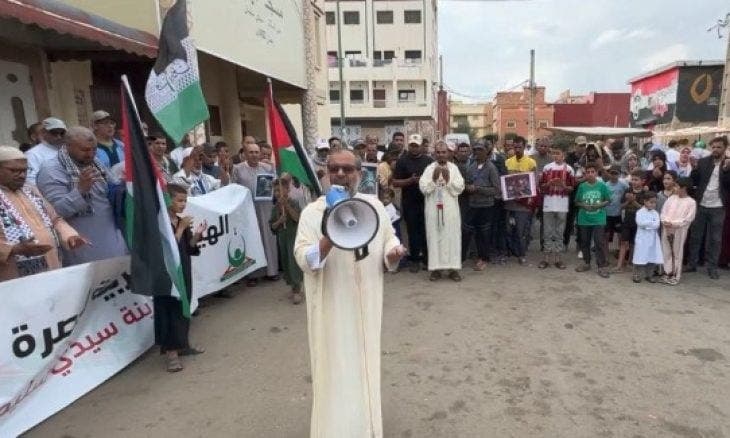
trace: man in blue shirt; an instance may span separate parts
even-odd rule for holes
[[[96,158],[108,169],[121,162],[124,161],[124,144],[113,137],[115,133],[116,123],[108,112],[103,110],[98,110],[93,113],[91,118],[93,131],[97,139],[97,143]]]

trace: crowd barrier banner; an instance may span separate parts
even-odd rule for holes
[[[16,436],[51,416],[117,373],[151,347],[154,342],[153,305],[151,298],[132,294],[129,287],[129,256],[60,269],[0,283],[0,295],[5,302],[0,311],[0,437]],[[195,225],[205,220],[208,224],[200,243],[201,255],[192,259],[194,297],[201,297],[219,290],[257,269],[267,266],[250,191],[243,186],[231,185],[206,195],[190,198],[185,213],[194,217]]]
[[[201,251],[200,256],[192,257],[193,295],[197,298],[216,292],[237,281],[253,271],[266,266],[266,260],[251,193],[247,188],[237,184],[231,184],[208,194],[189,198],[185,213],[195,218],[193,227],[205,220],[208,225],[198,245]]]
[[[125,367],[153,345],[153,307],[151,298],[129,293],[129,257],[122,257],[71,267],[0,283],[0,294],[5,302],[0,308],[0,421],[0,437],[16,436],[44,420],[94,388]]]

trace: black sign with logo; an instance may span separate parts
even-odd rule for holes
[[[684,67],[680,69],[678,84],[676,115],[680,122],[697,122],[716,121],[718,117],[723,74],[723,66],[698,66],[696,67]]]

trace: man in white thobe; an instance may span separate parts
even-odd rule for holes
[[[374,197],[356,194],[360,176],[360,163],[351,151],[339,151],[330,156],[327,167],[329,183],[346,187],[350,194],[371,204],[378,213],[380,226],[374,238],[368,245],[369,255],[360,261],[355,261],[354,252],[335,248],[330,240],[322,232],[322,218],[327,207],[325,197],[321,197],[306,207],[301,213],[294,249],[295,258],[304,273],[313,392],[313,402],[310,433],[312,438],[363,438],[382,437],[380,385],[380,342],[383,298],[383,263],[390,269],[395,269],[405,252],[395,234],[383,204]]]
[[[277,240],[271,229],[269,222],[273,211],[273,200],[254,200],[256,215],[267,262],[267,266],[250,275],[247,284],[249,286],[255,286],[258,278],[265,274],[268,279],[274,281],[279,279],[278,251]],[[244,143],[243,151],[245,160],[234,166],[231,175],[232,182],[248,187],[253,197],[257,192],[257,176],[261,174],[275,175],[275,171],[272,165],[260,162],[260,150],[258,145],[254,143]]]
[[[445,142],[439,142],[435,145],[434,152],[436,161],[428,166],[424,171],[419,182],[419,187],[425,198],[425,219],[428,254],[428,268],[431,273],[429,279],[435,281],[441,278],[441,271],[445,270],[449,271],[448,276],[454,281],[462,281],[459,272],[461,268],[461,219],[458,201],[458,196],[464,189],[464,181],[457,166],[449,160],[450,152]]]

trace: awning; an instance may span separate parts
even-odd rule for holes
[[[0,0],[0,17],[16,19],[25,24],[32,25],[92,41],[104,46],[151,58],[157,57],[158,38],[152,34],[128,27],[99,16],[84,11],[56,0]]]
[[[560,132],[575,135],[580,135],[594,137],[623,137],[627,136],[646,137],[650,137],[653,135],[652,131],[644,129],[636,128],[606,127],[548,127],[547,129],[554,132]]]
[[[713,134],[717,134],[726,133],[730,132],[730,128],[724,128],[717,126],[696,126],[694,127],[684,128],[671,131],[667,131],[663,132],[659,131],[655,132],[656,136],[664,137],[687,136],[697,136]]]

